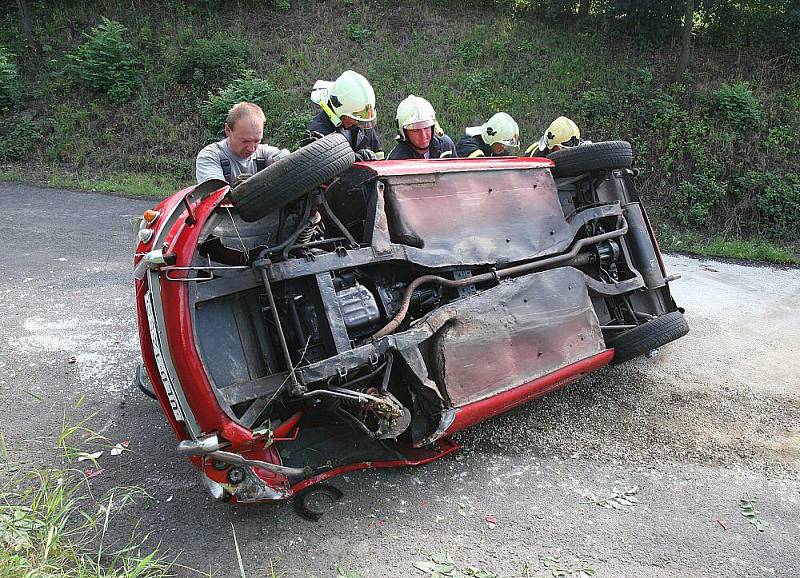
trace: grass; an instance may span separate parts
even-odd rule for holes
[[[46,170],[41,167],[28,172],[24,172],[15,166],[0,168],[0,182],[13,183],[31,183],[49,187],[107,193],[113,193],[131,197],[144,198],[163,198],[174,192],[187,186],[191,181],[182,180],[170,175],[166,176],[137,173],[114,173],[104,176],[93,177],[81,175],[62,169],[50,167]]]
[[[36,470],[4,476],[0,482],[0,577],[119,578],[160,578],[175,575],[177,570],[199,575],[209,575],[177,563],[175,559],[158,548],[147,545],[148,535],[140,533],[135,525],[132,530],[124,528],[118,521],[131,510],[145,506],[153,498],[139,486],[116,487],[95,499],[87,474],[68,466]],[[88,444],[103,438],[89,427],[91,416],[75,424],[71,423],[65,411],[55,449],[59,449],[70,462],[88,454]],[[0,432],[0,471],[11,465],[9,449],[4,435]],[[109,538],[113,535],[127,538]]]
[[[719,236],[703,237],[691,231],[678,231],[666,225],[660,225],[657,232],[660,249],[664,251],[677,251],[699,255],[765,262],[783,265],[800,265],[800,251],[795,247],[782,245],[764,240],[732,239]]]
[[[158,578],[174,575],[175,564],[158,550],[145,547],[144,540],[133,537],[125,543],[114,543],[107,540],[108,531],[116,515],[129,506],[149,497],[139,488],[119,488],[112,490],[100,500],[94,502],[88,489],[88,483],[81,473],[65,470],[43,470],[13,477],[0,486],[0,576],[27,577],[52,576],[82,578],[108,578],[125,577]]]

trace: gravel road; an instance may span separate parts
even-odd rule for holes
[[[181,563],[223,576],[238,576],[232,532],[235,528],[248,576],[335,577],[338,569],[358,571],[364,577],[425,576],[411,565],[445,549],[459,567],[475,566],[506,576],[555,576],[557,572],[593,568],[598,576],[799,576],[800,567],[800,270],[699,260],[674,254],[665,257],[669,271],[684,276],[672,285],[675,300],[686,309],[690,335],[663,348],[656,357],[606,369],[552,395],[458,435],[463,451],[424,467],[355,473],[333,480],[345,495],[319,523],[299,519],[289,504],[236,506],[212,502],[188,462],[175,456],[175,440],[157,406],[129,385],[138,354],[131,275],[132,237],[128,221],[153,203],[113,196],[0,184],[3,251],[0,261],[0,404],[3,408],[1,428],[11,459],[1,467],[7,472],[62,463],[53,446],[64,416],[73,423],[90,415],[89,425],[111,441],[130,440],[130,453],[99,458],[103,473],[90,481],[97,495],[114,486],[138,484],[155,496],[148,507],[129,511],[120,533],[138,518],[153,543],[180,554]],[[639,504],[615,510],[597,504],[632,486]],[[763,532],[740,514],[739,499],[755,496]]]

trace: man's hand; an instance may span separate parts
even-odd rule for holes
[[[252,176],[252,174],[248,173],[240,173],[234,180],[231,186],[231,189],[234,189]]]
[[[322,133],[315,131],[306,131],[303,138],[301,140],[299,145],[304,146],[309,144],[324,137]]]
[[[377,160],[377,156],[372,150],[368,149],[361,149],[355,152],[356,160],[365,161],[370,161]]]

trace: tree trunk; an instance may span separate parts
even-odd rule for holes
[[[591,0],[580,0],[579,10],[578,14],[580,18],[584,18],[588,16],[590,8]]]
[[[20,20],[23,32],[30,46],[35,53],[39,54],[39,47],[32,33],[31,20],[30,12],[27,0],[16,0],[19,12]]]
[[[686,10],[684,18],[684,23],[682,35],[682,43],[681,52],[677,68],[675,72],[674,82],[680,81],[688,66],[690,54],[692,32],[694,11],[694,0],[686,0]]]

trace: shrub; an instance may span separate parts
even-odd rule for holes
[[[267,137],[268,142],[276,146],[286,147],[292,150],[299,147],[306,133],[308,125],[315,113],[307,111],[300,112],[292,112],[286,115],[283,121],[276,131],[272,135]]]
[[[238,102],[246,101],[258,104],[264,111],[266,118],[266,127],[273,125],[281,118],[283,110],[282,106],[285,101],[285,95],[274,87],[269,81],[255,77],[255,71],[247,70],[242,78],[236,79],[215,93],[209,91],[207,100],[201,104],[199,109],[201,117],[216,134],[222,134],[224,120],[230,108]]]
[[[714,174],[697,174],[692,182],[684,181],[680,183],[678,190],[674,196],[674,203],[680,210],[676,214],[677,219],[684,224],[704,225],[708,224],[713,207],[726,196],[727,188],[727,183],[718,179]]]
[[[28,157],[36,150],[42,137],[41,127],[38,123],[22,115],[12,115],[4,119],[0,124],[0,161],[13,161]]]
[[[589,120],[594,124],[602,124],[602,121],[611,117],[613,113],[613,109],[610,97],[606,89],[594,88],[585,91],[579,97],[577,103],[577,107],[582,119]]]
[[[763,112],[761,104],[758,99],[752,92],[747,81],[733,84],[723,84],[718,90],[713,93],[713,102],[718,116],[721,120],[732,128],[743,134],[749,131],[756,131],[761,128],[763,120]]]
[[[140,63],[135,56],[133,46],[124,40],[125,27],[121,24],[103,17],[101,24],[92,29],[91,34],[84,34],[87,41],[67,55],[68,61],[66,72],[74,77],[87,88],[96,92],[107,94],[113,102],[118,103],[129,100],[141,82],[138,70]]]
[[[18,100],[20,93],[20,88],[19,77],[16,64],[13,60],[14,55],[6,51],[4,48],[0,47],[0,111],[6,111]]]
[[[372,37],[373,32],[361,23],[362,13],[361,11],[354,11],[349,14],[346,34],[349,39],[360,44],[364,43]]]
[[[238,38],[232,37],[227,34],[219,33],[208,39],[196,39],[192,45],[178,56],[175,66],[175,79],[182,83],[207,88],[217,88],[244,74],[248,57],[247,44]]]
[[[756,214],[748,216],[755,221],[753,228],[774,238],[795,238],[800,227],[800,176],[794,173],[780,174],[769,171],[754,170],[746,172],[735,179],[734,184],[737,196],[746,200],[743,204],[751,207],[755,204]]]

